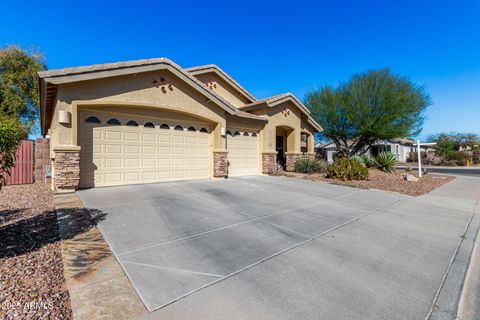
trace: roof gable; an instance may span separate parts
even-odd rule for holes
[[[239,93],[250,102],[255,102],[256,98],[236,81],[218,66],[213,64],[208,64],[210,65],[205,65],[188,68],[184,69],[194,76],[196,76],[208,73],[213,73],[223,80]]]
[[[258,100],[250,104],[248,104],[240,108],[243,111],[249,111],[258,109],[263,107],[267,107],[271,108],[285,102],[289,102],[296,106],[302,113],[306,115],[308,121],[313,127],[319,131],[323,130],[321,126],[316,122],[310,114],[310,110],[302,103],[291,93],[282,94]]]

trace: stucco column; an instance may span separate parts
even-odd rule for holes
[[[74,192],[79,188],[80,174],[80,146],[58,146],[53,149],[54,157],[52,162],[53,166],[53,176],[52,185],[55,192],[62,193]]]
[[[313,134],[309,133],[308,132],[307,141],[307,151],[304,156],[307,158],[312,160],[315,159],[315,155],[316,155],[315,151],[315,147],[314,138]]]

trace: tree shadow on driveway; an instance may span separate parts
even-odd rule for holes
[[[70,239],[89,230],[105,218],[106,214],[98,210],[82,208],[67,208],[59,210],[58,215],[58,225],[57,222],[57,212],[54,210],[44,212],[33,217],[18,220],[4,225],[0,227],[0,259],[21,255],[38,249],[50,243],[56,242],[60,240],[59,228],[62,230],[61,240]],[[16,209],[14,210],[4,210],[0,211],[0,217],[8,217],[20,213],[23,209]],[[65,217],[69,217],[69,219],[62,219]]]

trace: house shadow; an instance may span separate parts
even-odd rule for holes
[[[78,208],[64,208],[57,211],[53,210],[44,212],[35,216],[6,223],[0,227],[0,259],[22,255],[41,248],[49,244],[64,240],[71,239],[86,232],[95,226],[101,221],[105,219],[106,214],[96,209]],[[0,211],[0,215],[4,221],[11,216],[21,212],[27,209],[19,209],[15,210],[4,210]]]

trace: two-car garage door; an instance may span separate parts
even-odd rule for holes
[[[79,142],[81,147],[80,164],[80,188],[93,187],[192,179],[210,178],[210,134],[210,127],[206,125],[154,119],[143,119],[127,116],[114,116],[97,113],[80,113],[79,122]]]

